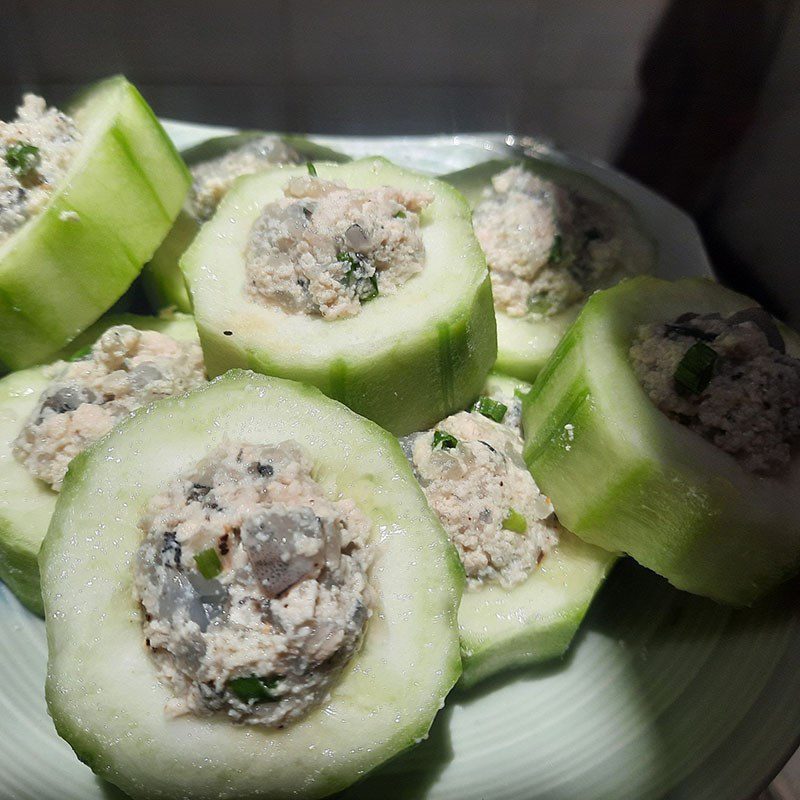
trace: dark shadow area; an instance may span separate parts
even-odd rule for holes
[[[639,74],[643,99],[614,164],[689,212],[697,220],[717,274],[727,284],[756,298],[777,314],[785,316],[788,310],[779,300],[780,292],[761,276],[753,261],[736,250],[718,217],[729,193],[738,191],[730,179],[736,155],[760,114],[762,102],[793,4],[790,0],[672,0],[662,17],[640,63]],[[774,214],[783,212],[776,198]]]
[[[685,800],[708,790],[709,781],[730,779],[726,791],[733,785],[742,787],[742,800],[767,784],[763,776],[775,776],[800,742],[800,715],[781,704],[798,693],[797,657],[800,652],[800,632],[797,621],[800,580],[791,581],[749,609],[733,609],[675,589],[665,580],[628,559],[622,562],[585,621],[585,628],[618,643],[627,655],[626,681],[630,696],[643,703],[656,757],[649,768],[654,780],[668,787],[679,783],[678,789],[665,791],[663,800]],[[753,753],[759,737],[773,737],[761,752]],[[786,730],[773,731],[778,724]],[[763,778],[752,779],[755,771]]]
[[[130,797],[120,789],[107,781],[99,777],[96,777],[96,781],[102,795],[107,800],[130,800]]]

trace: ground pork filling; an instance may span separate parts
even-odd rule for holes
[[[212,217],[222,199],[229,190],[236,179],[242,176],[252,174],[274,165],[302,163],[303,159],[295,150],[277,136],[264,136],[252,140],[216,158],[201,162],[191,167],[192,183],[189,191],[188,202],[191,212],[199,221],[204,222]]]
[[[493,581],[508,589],[525,580],[557,542],[558,526],[550,500],[540,492],[522,459],[523,442],[519,428],[519,399],[494,397],[495,401],[501,402],[509,409],[501,415],[495,406],[491,409],[503,422],[497,422],[476,411],[460,412],[445,419],[432,430],[407,437],[403,444],[429,503],[456,547],[466,572],[468,588],[474,590]]]
[[[535,318],[551,316],[585,299],[590,292],[608,283],[612,275],[621,269],[622,242],[608,213],[600,204],[541,178],[520,166],[513,166],[495,175],[474,212],[473,218],[476,235],[486,255],[490,272],[496,309],[514,317],[531,315]]]
[[[124,416],[149,402],[195,388],[205,381],[202,352],[198,344],[179,342],[167,335],[153,331],[140,331],[128,325],[119,325],[108,329],[85,355],[72,362],[57,362],[48,368],[53,379],[42,394],[38,404],[13,443],[13,455],[33,476],[50,484],[56,491],[60,489],[70,461],[91,444],[107,433]]]
[[[669,417],[695,431],[724,451],[734,456],[747,471],[764,475],[778,475],[788,468],[800,431],[800,360],[786,354],[784,340],[774,321],[762,308],[744,309],[726,318],[716,313],[702,315],[689,312],[669,323],[640,326],[630,350],[630,357],[637,377],[654,404]]]
[[[349,499],[330,500],[312,476],[312,463],[302,448],[291,440],[277,445],[225,444],[178,478],[152,500],[140,524],[145,536],[135,561],[135,591],[144,609],[144,639],[171,694],[165,711],[170,715],[223,713],[238,722],[279,727],[302,716],[321,701],[358,648],[370,613],[371,595],[367,577],[370,522]]]
[[[72,119],[54,108],[48,108],[43,98],[27,93],[17,111],[17,118],[10,122],[0,122],[0,243],[8,238],[26,222],[41,211],[67,172],[81,140],[81,134]]]
[[[351,189],[342,184],[308,175],[291,179],[283,189],[283,197],[267,205],[252,228],[246,250],[246,293],[250,299],[263,305],[280,308],[289,313],[301,313],[333,319],[355,316],[363,304],[379,294],[392,294],[424,268],[425,250],[421,235],[420,214],[433,198],[426,194],[406,191],[386,186],[372,189]]]

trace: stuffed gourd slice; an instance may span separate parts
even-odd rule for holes
[[[614,283],[624,276],[653,270],[655,257],[654,243],[642,229],[635,211],[619,195],[589,177],[541,159],[531,157],[517,160],[494,160],[441,177],[462,192],[473,210],[475,230],[485,252],[492,279],[498,334],[498,370],[525,380],[533,381],[591,291]]]
[[[469,578],[458,614],[463,667],[461,685],[468,687],[504,669],[542,662],[565,654],[593,598],[615,560],[614,555],[579,540],[556,521],[550,501],[540,493],[523,462],[520,427],[521,398],[531,386],[493,372],[471,412],[462,412],[439,422],[432,431],[405,437],[404,446],[429,501],[455,544]]]
[[[63,370],[56,365],[34,367],[13,373],[0,380],[0,578],[30,610],[41,615],[42,605],[37,557],[59,495],[44,478],[58,478],[45,472],[64,447],[73,449],[72,436],[88,441],[100,432],[95,427],[104,422],[94,417],[78,420],[70,412],[78,409],[76,387],[66,394],[56,375]],[[154,331],[196,348],[197,332],[191,317],[178,314],[163,319],[125,314],[105,317],[80,336],[62,356],[73,364],[61,366],[74,369],[78,360],[86,358],[91,347],[105,332],[123,326],[130,326],[139,331]],[[44,431],[40,430],[40,447],[34,450],[27,441],[22,450],[14,446],[34,413],[42,404],[42,395],[50,386],[53,390],[52,396],[60,396],[64,402],[60,407],[70,419],[65,428],[57,431],[52,427]],[[114,380],[114,391],[124,389],[119,373],[106,380]],[[48,406],[50,415],[57,414],[52,401]],[[149,369],[155,368],[154,359],[149,359]],[[139,377],[148,377],[139,366]]]
[[[313,388],[244,371],[233,371],[187,396],[165,400],[135,414],[72,463],[40,558],[49,646],[47,699],[57,729],[83,761],[134,798],[317,798],[341,789],[393,755],[423,738],[461,669],[455,620],[464,577],[454,552],[414,480],[396,439]],[[204,684],[182,684],[193,702],[178,708],[177,672],[162,672],[156,647],[164,658],[169,642],[146,637],[144,625],[163,622],[158,614],[186,614],[182,602],[190,603],[194,620],[169,629],[179,642],[188,634],[219,635],[227,623],[222,582],[230,597],[252,573],[264,580],[239,607],[244,645],[254,636],[252,653],[233,643],[223,661],[239,678],[204,672]],[[341,580],[331,558],[359,576],[365,548],[370,599],[344,618],[361,627],[360,646],[329,656],[328,697],[312,692],[321,665],[303,648],[353,640],[349,628],[339,635],[336,612],[328,616],[334,627],[320,628],[320,618],[287,614],[312,588],[321,610],[334,602],[324,589]],[[141,594],[141,581],[164,569],[184,590],[147,619],[137,596],[152,610],[152,596]],[[192,557],[193,537],[237,510],[238,496],[252,501],[237,527]],[[169,532],[161,533],[159,512],[176,496],[197,512],[193,533],[185,537],[180,508]],[[249,666],[250,659],[273,653],[272,636],[279,637],[300,666]],[[286,694],[304,664],[309,689]],[[323,567],[308,546],[322,538],[327,548]],[[245,547],[250,568],[231,572],[229,559],[240,558]],[[245,625],[254,613],[260,633]],[[204,594],[200,602],[186,580]],[[314,513],[295,505],[312,502]],[[287,708],[299,712],[280,721]],[[206,651],[195,649],[204,666]],[[328,550],[336,531],[341,539]]]
[[[237,177],[281,164],[297,164],[309,161],[345,162],[350,158],[300,136],[249,131],[213,138],[180,153],[192,174],[192,185],[187,198],[171,230],[142,272],[142,284],[149,300],[156,309],[171,306],[187,313],[191,313],[191,303],[179,265],[180,258],[193,240],[202,223],[212,216],[218,202]]]
[[[189,180],[187,170],[154,115],[134,87],[120,76],[103,81],[85,92],[71,107],[67,116],[45,106],[41,99],[28,94],[16,121],[0,125],[0,171],[15,200],[0,207],[0,368],[18,369],[51,359],[58,351],[107,311],[131,284],[168,231],[183,202]]]
[[[800,340],[747,298],[706,280],[663,281],[639,276],[591,297],[524,401],[525,458],[535,478],[552,499],[562,522],[585,541],[629,554],[680,588],[733,604],[750,604],[800,566],[800,516],[797,505],[800,471],[793,443],[797,434],[800,387]]]
[[[214,375],[236,366],[309,383],[396,434],[418,430],[467,404],[479,391],[496,355],[495,326],[489,279],[464,200],[454,189],[438,180],[399,168],[382,159],[369,158],[341,165],[323,164],[280,168],[239,179],[181,260],[191,295],[209,373]]]

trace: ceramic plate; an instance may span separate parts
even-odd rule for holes
[[[454,692],[436,721],[428,740],[341,795],[349,800],[379,797],[418,800],[743,800],[763,787],[795,749],[800,731],[800,595],[796,582],[751,611],[733,611],[679,592],[631,561],[620,562],[601,593],[565,661],[503,676],[468,693]],[[47,715],[43,692],[47,656],[43,622],[24,611],[4,586],[0,589],[0,797],[31,800],[87,800],[122,797],[119,791],[95,778],[58,738]],[[323,143],[354,155],[381,154],[408,166],[431,172],[448,172],[524,147],[597,177],[628,198],[637,208],[659,245],[659,273],[666,278],[711,273],[697,230],[687,216],[654,194],[598,163],[559,153],[543,143],[495,135],[388,138],[317,137]],[[167,128],[181,149],[227,129],[168,122]]]

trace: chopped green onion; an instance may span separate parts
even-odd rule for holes
[[[702,341],[698,341],[687,350],[677,367],[674,374],[674,379],[678,392],[682,394],[696,394],[702,392],[708,385],[713,375],[715,365],[718,358],[718,353]]]
[[[515,387],[514,392],[514,396],[520,400],[524,400],[530,391],[530,389],[524,389],[520,387]]]
[[[337,261],[347,265],[344,275],[344,282],[347,287],[354,287],[356,295],[363,303],[379,295],[377,275],[365,275],[365,266],[358,256],[346,251],[337,253]]]
[[[306,164],[308,172],[308,174],[312,176],[313,177],[318,177],[317,171],[313,163],[309,161]]]
[[[502,523],[502,527],[513,532],[521,534],[527,532],[527,522],[524,516],[512,508],[510,508]]]
[[[437,430],[434,432],[432,444],[432,449],[440,448],[441,449],[451,449],[456,447],[458,443],[457,438],[445,431]]]
[[[86,345],[75,352],[69,359],[70,362],[80,361],[92,352],[92,345]]]
[[[194,556],[198,570],[204,578],[209,579],[214,578],[222,572],[222,566],[219,557],[214,547],[202,551]]]
[[[477,412],[494,421],[500,423],[503,419],[509,408],[504,404],[489,397],[481,396],[474,404],[471,409],[473,412]]]
[[[277,699],[273,691],[276,687],[278,682],[277,678],[267,678],[255,676],[236,678],[227,682],[227,688],[241,701],[246,703],[255,704],[272,701]]]
[[[357,283],[357,293],[359,298],[363,303],[375,297],[379,294],[377,279],[375,275],[366,278]]]
[[[7,148],[5,155],[5,162],[17,178],[27,176],[39,166],[41,159],[39,148],[29,143],[17,143]]]
[[[349,265],[349,271],[345,274],[348,275],[350,271],[353,271],[361,267],[361,263],[355,255],[346,251],[342,251],[337,253],[336,257],[339,262]]]
[[[392,216],[395,218],[405,219],[407,215],[406,214],[403,210],[399,210]]]
[[[560,263],[563,258],[563,242],[561,234],[555,234],[548,259],[549,263],[556,264]]]

